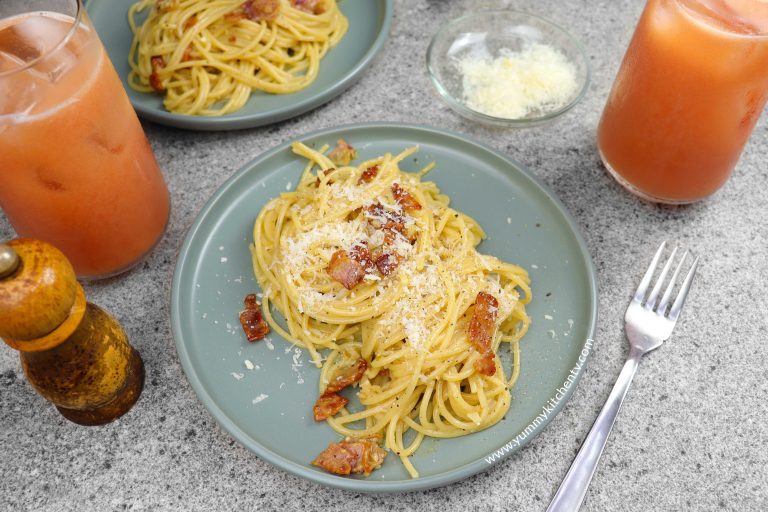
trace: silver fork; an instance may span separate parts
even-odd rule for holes
[[[678,251],[677,246],[672,252],[650,292],[646,297],[648,288],[666,245],[665,241],[658,249],[650,265],[638,287],[626,311],[625,318],[625,332],[630,344],[629,355],[617,380],[608,398],[548,508],[548,512],[576,511],[580,508],[606,442],[641,359],[644,355],[660,346],[671,334],[680,314],[693,279],[699,258],[694,260],[671,307],[669,305],[675,283],[688,253],[684,254],[677,266],[660,300],[657,299]]]

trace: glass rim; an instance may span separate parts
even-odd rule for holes
[[[72,0],[75,4],[76,10],[72,26],[58,43],[49,50],[18,67],[12,68],[5,71],[0,71],[0,78],[6,77],[26,70],[32,67],[61,49],[65,45],[69,42],[75,32],[82,21],[84,9],[83,0]],[[41,12],[39,11],[31,11],[29,14],[33,12]],[[3,18],[1,21],[9,18]]]
[[[734,39],[757,40],[764,40],[768,39],[768,31],[761,31],[757,33],[741,32],[736,31],[724,26],[719,26],[711,20],[709,16],[694,12],[689,5],[686,4],[686,0],[675,0],[674,2],[680,9],[681,14],[694,24],[701,26],[706,30],[710,30],[714,32]],[[759,0],[764,2],[767,0]]]

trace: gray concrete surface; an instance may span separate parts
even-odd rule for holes
[[[140,267],[120,277],[86,286],[91,300],[115,313],[146,360],[147,384],[140,402],[130,414],[105,428],[82,428],[66,422],[25,382],[15,351],[0,345],[0,510],[78,511],[145,510],[364,510],[368,512],[400,510],[544,510],[609,392],[627,351],[622,329],[625,298],[659,240],[665,238],[701,254],[702,266],[683,318],[671,342],[645,360],[630,391],[583,507],[584,511],[705,510],[768,510],[768,448],[766,344],[768,210],[766,206],[768,123],[760,122],[731,180],[716,196],[690,207],[670,208],[644,203],[625,193],[602,169],[595,148],[595,128],[608,91],[642,6],[643,1],[545,1],[397,0],[392,32],[383,54],[359,83],[335,101],[299,118],[266,128],[227,133],[194,133],[145,124],[172,193],[173,217],[163,242]],[[568,407],[528,447],[487,472],[445,488],[411,494],[368,496],[324,488],[287,474],[258,459],[221,430],[194,395],[179,365],[169,327],[169,291],[175,256],[189,224],[212,192],[243,164],[263,150],[308,131],[342,123],[376,120],[428,123],[471,135],[527,165],[557,193],[581,225],[599,275],[600,319],[593,357]],[[520,131],[496,131],[458,119],[436,96],[424,73],[424,56],[430,35],[446,21],[475,6],[496,4],[543,14],[572,30],[587,46],[595,74],[586,99],[555,125]],[[14,236],[8,222],[0,216],[0,240]]]

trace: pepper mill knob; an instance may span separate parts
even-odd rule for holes
[[[19,261],[20,261],[16,252],[9,246],[5,244],[0,244],[0,279],[1,279],[14,273],[18,267]]]
[[[78,296],[78,285],[74,271],[68,260],[58,249],[41,241],[29,239],[16,239],[0,245],[0,337],[12,340],[18,345],[45,336],[61,325],[70,314]]]
[[[129,344],[126,334],[116,320],[96,305],[86,302],[84,290],[77,281],[71,264],[59,250],[45,242],[29,239],[16,239],[0,245],[0,338],[20,353],[21,364],[29,382],[39,394],[56,405],[59,412],[69,420],[82,425],[99,425],[110,422],[127,412],[139,398],[144,382],[144,367],[138,352]]]

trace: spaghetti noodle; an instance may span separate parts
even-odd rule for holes
[[[385,447],[397,454],[412,477],[419,475],[409,458],[425,437],[453,438],[494,426],[510,408],[510,388],[516,383],[520,365],[519,343],[530,323],[524,307],[531,300],[528,273],[521,267],[478,253],[475,248],[485,236],[477,221],[449,207],[449,198],[441,193],[435,183],[421,180],[432,164],[418,173],[407,173],[398,164],[418,148],[361,162],[358,166],[336,165],[326,155],[327,147],[314,150],[300,143],[294,143],[292,150],[309,161],[296,189],[272,200],[258,213],[253,232],[254,241],[251,247],[254,270],[263,291],[263,314],[274,332],[307,349],[314,363],[321,368],[321,395],[315,410],[316,420],[327,417],[330,427],[351,439],[383,439]],[[359,382],[358,398],[364,409],[356,412],[341,408],[348,401],[335,392],[353,382]],[[508,376],[496,355],[502,342],[510,347],[513,362]],[[274,320],[269,305],[277,309],[285,319],[286,328]],[[321,401],[338,409],[317,417]],[[331,349],[324,361],[320,352],[323,349]]]
[[[348,20],[340,11],[335,0],[176,0],[140,0],[129,8],[128,19],[134,36],[129,56],[131,70],[128,82],[131,87],[142,92],[161,92],[165,94],[164,105],[168,111],[182,114],[212,116],[230,113],[242,108],[254,90],[275,94],[288,94],[304,89],[317,78],[322,57],[340,41],[348,29]],[[140,26],[136,18],[148,8],[150,14]]]

